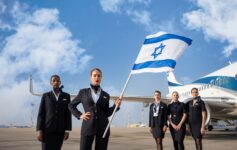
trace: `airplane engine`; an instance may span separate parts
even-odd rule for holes
[[[207,115],[205,125],[207,126],[209,124],[211,117],[211,110],[208,104],[206,103],[205,102],[206,112],[207,110]]]

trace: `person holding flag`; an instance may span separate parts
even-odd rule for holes
[[[94,139],[95,139],[95,150],[107,150],[110,132],[109,131],[103,139],[102,137],[104,129],[105,131],[106,126],[108,123],[108,118],[112,113],[115,108],[115,107],[119,107],[121,104],[121,100],[117,99],[112,107],[109,107],[109,102],[110,98],[109,94],[104,91],[100,86],[100,85],[102,78],[102,72],[99,68],[95,68],[91,70],[90,75],[91,83],[89,88],[85,88],[80,90],[77,96],[69,103],[68,107],[72,114],[78,119],[83,120],[81,130],[80,146],[80,150],[91,150]],[[81,102],[82,104],[85,112],[83,113],[77,109],[77,104],[78,106]]]

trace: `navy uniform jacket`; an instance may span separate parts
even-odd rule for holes
[[[62,92],[61,92],[57,101],[55,96],[53,92],[52,91],[50,92],[44,93],[42,97],[39,109],[37,121],[37,131],[42,130],[40,131],[47,132],[65,132],[65,130],[71,130],[72,126],[71,123],[71,114],[69,110],[68,109],[68,105],[70,102],[70,96],[68,93]]]
[[[170,103],[168,106],[168,116],[171,115],[171,119],[174,124],[177,125],[179,124],[182,119],[184,113],[186,113],[186,111],[185,104],[181,102],[177,101],[177,102]],[[185,125],[184,123],[181,125]]]
[[[202,112],[205,111],[206,111],[205,103],[204,102],[199,95],[197,98],[196,104],[195,102],[194,107],[193,104],[193,100],[192,100],[187,103],[187,109],[189,124],[197,125],[197,124],[201,125],[202,123]]]
[[[165,103],[161,102],[160,103],[158,115],[158,122],[155,123],[158,123],[158,127],[159,125],[162,129],[164,126],[164,125],[168,126],[167,123],[167,105]],[[155,126],[153,114],[154,112],[153,113],[153,108],[155,104],[153,102],[150,106],[149,117],[149,127],[150,127],[154,128]]]
[[[91,114],[90,119],[86,121],[83,120],[81,130],[81,135],[85,136],[102,135],[103,135],[104,132],[108,124],[108,117],[112,115],[115,105],[113,107],[109,107],[109,102],[110,98],[109,94],[102,90],[101,89],[101,94],[96,104],[95,103],[92,98],[91,92],[91,88],[85,88],[80,90],[78,95],[72,100],[68,107],[72,114],[78,119],[79,119],[82,114],[82,112],[77,109],[77,105],[81,103],[82,103],[85,112],[90,112]],[[108,136],[109,134],[109,130],[107,134]]]

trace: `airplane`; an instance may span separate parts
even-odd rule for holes
[[[228,120],[237,120],[237,61],[228,65],[214,72],[200,78],[189,84],[183,85],[177,81],[173,72],[168,72],[167,75],[169,93],[166,97],[162,97],[162,102],[169,103],[171,100],[171,93],[176,90],[180,96],[179,101],[186,103],[191,100],[191,90],[194,86],[199,89],[199,94],[205,103],[207,111],[207,115],[206,124],[208,127],[209,132],[213,129],[212,120],[226,120],[228,123]],[[155,99],[151,96],[124,96],[123,99],[124,101],[135,102],[142,102],[144,107],[148,107]],[[30,77],[30,94],[38,96],[42,96],[42,94],[33,92],[33,88],[32,77]],[[73,98],[78,94],[71,94],[71,98]],[[117,97],[119,96],[111,96],[111,100]]]
[[[191,100],[191,89],[194,87],[198,88],[199,94],[205,103],[207,111],[207,115],[206,124],[209,124],[208,129],[210,132],[213,128],[213,125],[211,124],[211,120],[224,120],[228,123],[228,120],[237,120],[237,62],[231,63],[229,65],[222,68],[214,72],[200,78],[196,80],[189,84],[183,85],[176,80],[173,72],[169,72],[167,76],[169,90],[169,94],[175,91],[179,92],[180,96],[180,101],[186,103]]]

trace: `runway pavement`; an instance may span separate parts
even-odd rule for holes
[[[108,150],[155,150],[155,142],[152,137],[150,133],[148,132],[148,128],[112,128],[111,133]],[[0,150],[41,150],[40,143],[36,139],[36,134],[35,129],[31,128],[0,128]],[[204,150],[232,150],[237,149],[237,131],[212,131],[205,134],[203,141],[203,146]],[[77,128],[70,132],[70,139],[64,143],[62,150],[79,150],[80,134],[80,129]],[[169,132],[167,132],[164,139],[163,143],[164,147],[164,150],[173,150],[172,140]],[[186,150],[195,150],[195,145],[193,139],[189,136],[185,136],[185,146]]]

